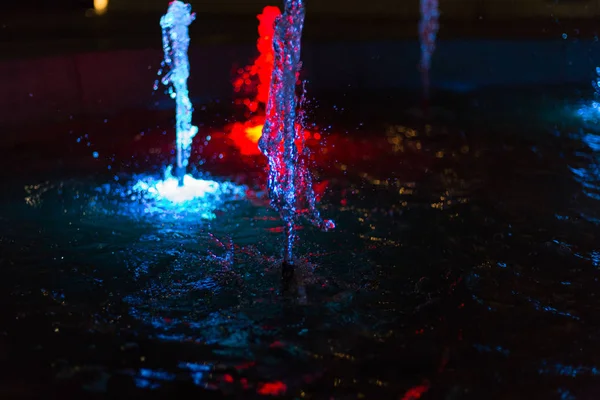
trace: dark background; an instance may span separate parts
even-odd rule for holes
[[[600,0],[440,0],[440,7],[445,18],[477,19],[482,18],[500,19],[511,18],[593,18],[600,14]],[[417,17],[419,10],[419,0],[313,0],[305,2],[311,13],[343,14],[354,14],[358,16],[394,16],[406,18]],[[256,13],[266,5],[281,5],[283,1],[271,0],[189,0],[195,10],[200,12],[237,14]],[[11,1],[3,0],[0,4],[0,11],[26,11],[32,13],[65,10],[75,11],[93,8],[94,0],[71,0],[53,1],[45,0]],[[156,12],[165,10],[169,0],[109,0],[109,12]]]
[[[63,0],[57,1],[39,0],[13,1],[3,0],[0,4],[0,10],[5,11],[22,11],[39,12],[51,10],[72,11],[83,10],[88,9],[93,7],[93,0]]]
[[[151,89],[162,57],[160,19],[167,9],[169,0],[108,0],[108,12],[100,16],[93,12],[93,0],[33,1],[0,2],[0,84],[0,126],[23,126],[32,121],[64,120],[73,115],[88,114],[106,116],[129,108],[146,107],[154,100]],[[433,87],[465,90],[497,85],[583,84],[588,87],[600,59],[600,43],[597,39],[600,0],[567,1],[527,0],[440,0],[440,27],[432,67]],[[354,89],[361,91],[418,87],[420,81],[417,66],[420,55],[418,28],[420,13],[418,0],[306,0],[307,15],[303,33],[303,63],[311,93],[318,97],[321,92]],[[238,67],[248,65],[256,56],[257,16],[266,5],[282,6],[283,0],[189,0],[198,17],[189,31],[191,39],[190,56],[193,67],[190,87],[199,102],[231,98],[233,73]]]

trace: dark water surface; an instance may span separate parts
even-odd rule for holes
[[[309,117],[323,127],[320,148],[313,142],[322,214],[337,221],[337,230],[325,233],[304,226],[297,249],[301,264],[290,288],[282,287],[280,272],[282,237],[281,223],[264,199],[263,158],[242,157],[219,131],[228,112],[212,105],[194,115],[203,126],[195,141],[194,165],[214,179],[244,185],[245,196],[224,196],[187,209],[154,204],[128,191],[141,172],[158,175],[171,156],[171,111],[133,112],[104,121],[78,119],[39,130],[36,141],[5,150],[0,215],[0,364],[0,394],[1,398],[87,398],[190,395],[241,398],[280,395],[287,398],[332,399],[595,399],[600,389],[600,302],[597,298],[599,267],[600,136],[575,116],[579,95],[575,88],[535,89],[437,95],[429,121],[419,117],[414,95],[384,97],[339,95],[336,103],[323,100]]]

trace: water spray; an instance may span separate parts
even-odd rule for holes
[[[176,169],[175,173],[179,186],[183,186],[191,150],[192,141],[199,129],[192,124],[193,107],[189,98],[187,83],[190,72],[188,53],[190,38],[188,28],[195,18],[195,13],[191,13],[191,5],[176,0],[170,3],[167,13],[161,17],[160,23],[162,30],[164,57],[162,67],[169,67],[169,72],[160,80],[164,85],[169,87],[169,95],[176,100],[176,144],[177,150]],[[163,73],[161,68],[159,74]]]

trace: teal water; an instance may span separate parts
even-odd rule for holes
[[[0,197],[0,303],[0,360],[6,372],[0,379],[0,392],[15,398],[31,396],[96,397],[191,395],[243,398],[273,394],[291,398],[470,398],[593,398],[596,388],[600,327],[598,323],[598,199],[594,196],[599,181],[595,126],[576,117],[583,96],[573,88],[529,89],[434,95],[428,121],[410,107],[415,97],[394,94],[383,98],[343,96],[336,103],[325,100],[308,116],[323,128],[320,148],[313,144],[315,179],[321,183],[319,209],[324,217],[336,220],[337,228],[329,233],[300,225],[297,253],[302,262],[293,281],[282,284],[280,271],[283,243],[283,225],[264,197],[264,159],[243,157],[219,131],[221,111],[208,107],[202,118],[213,117],[198,133],[190,162],[208,178],[244,187],[243,195],[226,194],[185,208],[153,203],[130,190],[141,174],[160,176],[161,167],[173,160],[170,112],[154,112],[48,127],[56,142],[10,148],[5,152],[4,189]]]

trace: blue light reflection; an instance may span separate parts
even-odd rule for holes
[[[161,219],[172,219],[211,220],[216,217],[216,211],[225,207],[230,202],[244,199],[247,187],[229,182],[195,178],[188,174],[184,178],[184,187],[178,186],[178,180],[172,174],[169,166],[163,179],[152,175],[137,175],[130,179],[124,179],[112,184],[105,184],[96,188],[97,196],[91,205],[96,212],[122,215],[130,217],[155,217]]]

